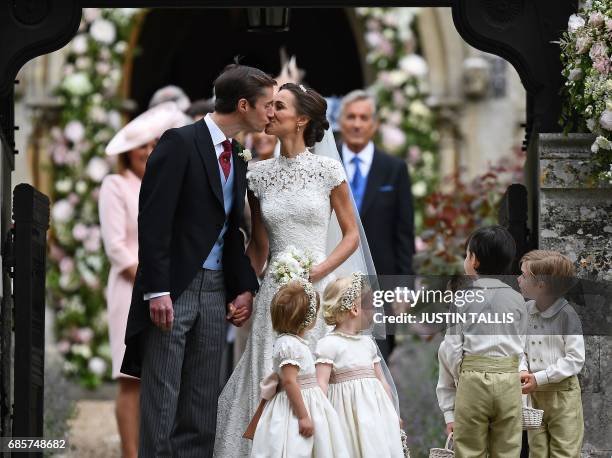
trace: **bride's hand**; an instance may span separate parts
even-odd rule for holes
[[[314,283],[320,280],[324,277],[325,277],[326,273],[322,264],[317,264],[312,267],[309,274],[309,282]]]

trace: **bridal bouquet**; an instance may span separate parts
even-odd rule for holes
[[[271,268],[271,273],[274,280],[279,284],[284,284],[294,279],[299,278],[308,279],[310,270],[315,260],[310,253],[299,249],[291,245],[286,248],[272,263]]]

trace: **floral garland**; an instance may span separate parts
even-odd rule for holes
[[[435,128],[435,119],[431,110],[426,104],[428,66],[425,60],[417,52],[417,38],[414,31],[414,22],[419,8],[358,8],[357,13],[363,21],[365,28],[365,40],[368,49],[367,60],[373,67],[376,73],[376,79],[371,89],[378,100],[380,125],[379,132],[379,139],[384,149],[407,160],[410,170],[415,208],[415,229],[417,234],[422,230],[425,213],[425,197],[436,189],[438,182],[438,134]]]
[[[562,75],[567,79],[564,89],[564,106],[561,118],[561,123],[567,132],[574,130],[583,131],[587,130],[598,136],[592,146],[596,167],[595,172],[598,179],[612,183],[612,77],[612,4],[611,0],[585,1],[578,14],[571,15],[568,24],[568,31],[564,33],[561,43],[561,58],[563,65]]]
[[[77,34],[71,42],[63,69],[64,79],[55,92],[62,104],[59,125],[51,130],[52,144],[50,150],[54,187],[51,191],[52,207],[50,251],[47,276],[48,304],[56,311],[55,328],[59,350],[65,357],[64,372],[79,378],[85,386],[94,387],[110,376],[111,351],[108,344],[105,288],[109,265],[102,247],[98,213],[98,198],[101,181],[111,170],[113,163],[104,154],[105,145],[122,125],[120,110],[122,100],[118,93],[128,38],[134,22],[135,9],[92,9],[83,9],[83,17]]]

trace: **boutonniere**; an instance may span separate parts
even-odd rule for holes
[[[234,145],[234,150],[239,157],[240,157],[246,162],[250,161],[252,158],[252,154],[250,150],[249,149],[245,149],[239,142],[235,142]]]

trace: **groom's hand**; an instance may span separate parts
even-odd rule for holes
[[[172,301],[170,295],[165,295],[150,299],[149,301],[150,315],[151,319],[155,325],[161,329],[166,331],[171,329],[174,318],[174,314]]]
[[[244,292],[236,297],[233,301],[227,305],[228,314],[225,318],[234,325],[238,327],[242,326],[249,318],[252,312],[252,308],[253,296],[251,292]]]

